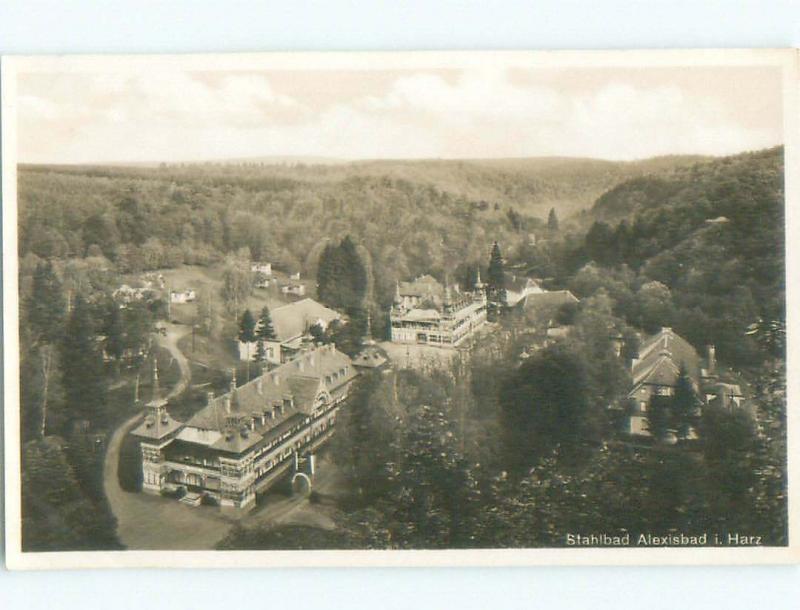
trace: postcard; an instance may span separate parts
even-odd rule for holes
[[[793,325],[798,252],[788,236],[798,232],[798,53],[788,49],[559,52],[435,52],[3,57],[2,65],[5,537],[9,568],[793,563],[800,559],[798,476],[798,342]]]

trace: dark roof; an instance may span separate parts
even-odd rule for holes
[[[678,379],[680,366],[685,365],[688,375],[697,382],[699,376],[700,358],[694,348],[684,339],[669,328],[662,328],[659,332],[649,338],[640,345],[638,359],[634,361],[631,372],[635,388],[642,384],[674,385]]]
[[[242,422],[240,428],[262,414],[271,414],[276,406],[283,408],[275,411],[275,418],[268,417],[262,426],[259,421],[255,430],[248,431],[245,438],[225,440],[224,434],[212,447],[238,452],[257,442],[269,431],[294,415],[310,413],[319,388],[332,392],[348,383],[357,374],[348,356],[336,350],[334,345],[326,345],[299,356],[295,359],[259,376],[235,390],[213,399],[187,422],[188,427],[226,432],[231,428],[230,421]],[[234,436],[243,437],[237,432]]]
[[[383,365],[388,361],[386,356],[378,348],[372,347],[367,347],[353,359],[353,365],[357,367],[368,368],[372,369],[377,368]]]
[[[136,436],[156,440],[163,439],[181,428],[183,424],[175,420],[164,410],[164,414],[162,418],[157,418],[148,413],[145,417],[144,421],[130,433]],[[147,406],[166,406],[167,401],[164,399],[157,399],[157,401],[152,401]]]
[[[317,377],[299,376],[293,376],[288,379],[288,384],[291,390],[292,397],[294,402],[297,407],[308,413],[312,411],[314,401],[321,386],[324,386],[324,380]]]

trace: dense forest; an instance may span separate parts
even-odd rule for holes
[[[581,299],[580,305],[554,313],[509,311],[497,296],[497,332],[467,360],[457,359],[446,369],[400,370],[359,380],[330,450],[352,489],[339,514],[336,532],[235,529],[221,545],[230,548],[316,547],[418,548],[558,545],[569,528],[658,532],[757,529],[770,544],[785,544],[785,306],[782,148],[718,159],[675,157],[632,163],[560,159],[477,161],[381,161],[331,165],[265,166],[257,163],[163,166],[155,168],[30,166],[19,171],[22,422],[27,549],[118,547],[100,483],[103,436],[125,416],[115,386],[134,375],[143,350],[154,321],[164,316],[162,302],[117,308],[109,296],[125,274],[190,265],[222,267],[228,326],[248,335],[259,312],[241,312],[239,305],[250,292],[248,260],[267,260],[278,268],[318,279],[318,299],[351,315],[351,334],[318,338],[357,350],[363,333],[382,339],[395,282],[426,273],[471,285],[478,269],[497,291],[505,270],[537,278],[547,288],[568,288]],[[633,447],[619,439],[619,417],[631,379],[624,364],[612,355],[611,336],[625,337],[625,358],[635,357],[637,341],[662,326],[670,326],[697,347],[716,344],[721,363],[737,371],[753,397],[756,420],[709,411],[697,425],[703,440],[693,447]],[[552,318],[573,328],[567,340],[545,349],[531,349]],[[87,505],[97,512],[96,531],[80,523],[78,515]],[[63,489],[43,491],[54,472],[64,472]]]
[[[782,328],[785,302],[783,149],[778,148],[701,163],[657,176],[632,179],[604,193],[581,219],[583,224],[576,230],[562,232],[558,239],[536,247],[526,247],[516,258],[520,265],[539,277],[554,277],[557,284],[569,288],[581,298],[603,289],[615,300],[615,312],[642,331],[651,332],[662,326],[672,326],[695,346],[715,344],[724,360],[742,366],[758,364],[764,355],[764,347],[745,331],[752,325]],[[783,347],[779,337],[772,337],[766,349],[773,355],[781,355]]]
[[[626,178],[684,166],[695,161],[688,156],[631,163],[559,159],[492,161],[369,162],[341,165],[296,166],[214,165],[165,166],[160,168],[22,167],[19,174],[19,251],[21,257],[60,258],[103,256],[122,272],[170,267],[180,264],[212,264],[245,247],[253,260],[270,260],[313,277],[319,256],[328,241],[349,235],[367,252],[376,278],[375,300],[388,304],[395,281],[430,272],[439,277],[458,261],[481,262],[495,238],[510,253],[542,227],[549,210],[556,206],[563,219],[573,210],[587,209],[600,194]]]

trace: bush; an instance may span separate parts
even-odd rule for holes
[[[219,506],[219,501],[211,495],[204,494],[201,499],[201,504],[205,506]]]
[[[181,499],[186,495],[187,491],[186,487],[180,486],[175,489],[161,489],[160,494],[161,496],[176,499]]]
[[[139,443],[133,436],[127,435],[121,446],[117,473],[120,486],[123,490],[130,492],[137,492],[141,491],[142,485],[142,469],[141,464],[142,458]]]

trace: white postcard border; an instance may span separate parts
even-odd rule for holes
[[[12,569],[157,568],[317,567],[591,565],[702,565],[800,563],[800,494],[798,489],[800,441],[797,431],[800,403],[792,399],[800,394],[800,318],[790,305],[798,302],[800,263],[793,236],[800,234],[800,212],[797,208],[800,189],[800,156],[798,152],[798,116],[800,95],[798,77],[798,51],[791,49],[717,49],[683,50],[571,51],[496,51],[220,54],[210,55],[25,56],[3,57],[0,71],[2,136],[4,409],[5,546],[7,567]],[[115,551],[28,553],[21,552],[21,526],[17,222],[16,173],[16,75],[21,72],[116,70],[133,71],[157,64],[159,68],[218,70],[383,70],[451,68],[485,66],[568,68],[574,67],[769,66],[783,68],[786,207],[787,397],[789,547],[512,549],[420,551]]]

